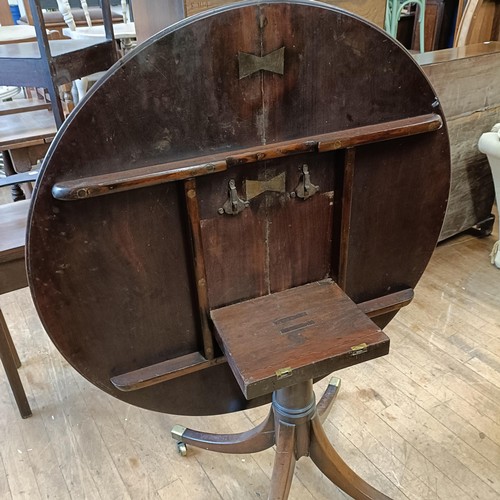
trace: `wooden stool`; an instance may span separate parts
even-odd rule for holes
[[[24,249],[27,217],[30,204],[30,200],[26,200],[0,206],[0,233],[2,237],[0,241],[0,294],[16,290],[27,286],[27,279],[25,265]],[[5,370],[20,413],[23,418],[30,417],[32,413],[21,381],[17,370],[21,365],[19,358],[3,315],[0,308],[0,357]]]

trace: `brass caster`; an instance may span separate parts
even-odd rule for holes
[[[181,442],[177,442],[177,449],[179,454],[184,457],[185,456],[187,455],[187,446],[185,443]]]

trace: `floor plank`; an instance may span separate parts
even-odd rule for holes
[[[341,455],[360,475],[394,498],[417,500],[483,500],[500,498],[500,305],[500,271],[490,265],[488,256],[497,235],[482,240],[465,235],[439,245],[416,291],[416,298],[385,330],[391,339],[390,355],[336,373],[342,378],[342,390],[325,424],[326,432]],[[67,364],[43,331],[27,289],[0,296],[0,304],[23,362],[20,372],[34,416],[22,421],[4,376],[0,372],[0,498],[115,499],[237,499],[266,498],[275,449],[252,455],[219,455],[191,448],[187,457],[180,457],[168,431],[177,423],[212,432],[239,432],[259,423],[267,413],[267,407],[230,415],[202,418],[164,415],[135,408],[112,398],[91,385]],[[308,458],[298,461],[290,496],[291,500],[342,499],[349,498],[325,479]],[[327,384],[326,379],[315,386],[318,397]]]

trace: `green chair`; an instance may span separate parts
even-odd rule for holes
[[[397,36],[398,23],[403,9],[410,4],[416,4],[418,7],[419,36],[420,40],[419,39],[420,53],[424,52],[424,31],[425,9],[425,0],[388,0],[387,4],[385,20],[385,31],[389,33],[395,39]]]

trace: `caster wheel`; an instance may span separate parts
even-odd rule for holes
[[[177,444],[177,448],[178,452],[181,456],[186,456],[187,454],[187,446],[186,444],[182,442],[178,442]]]

